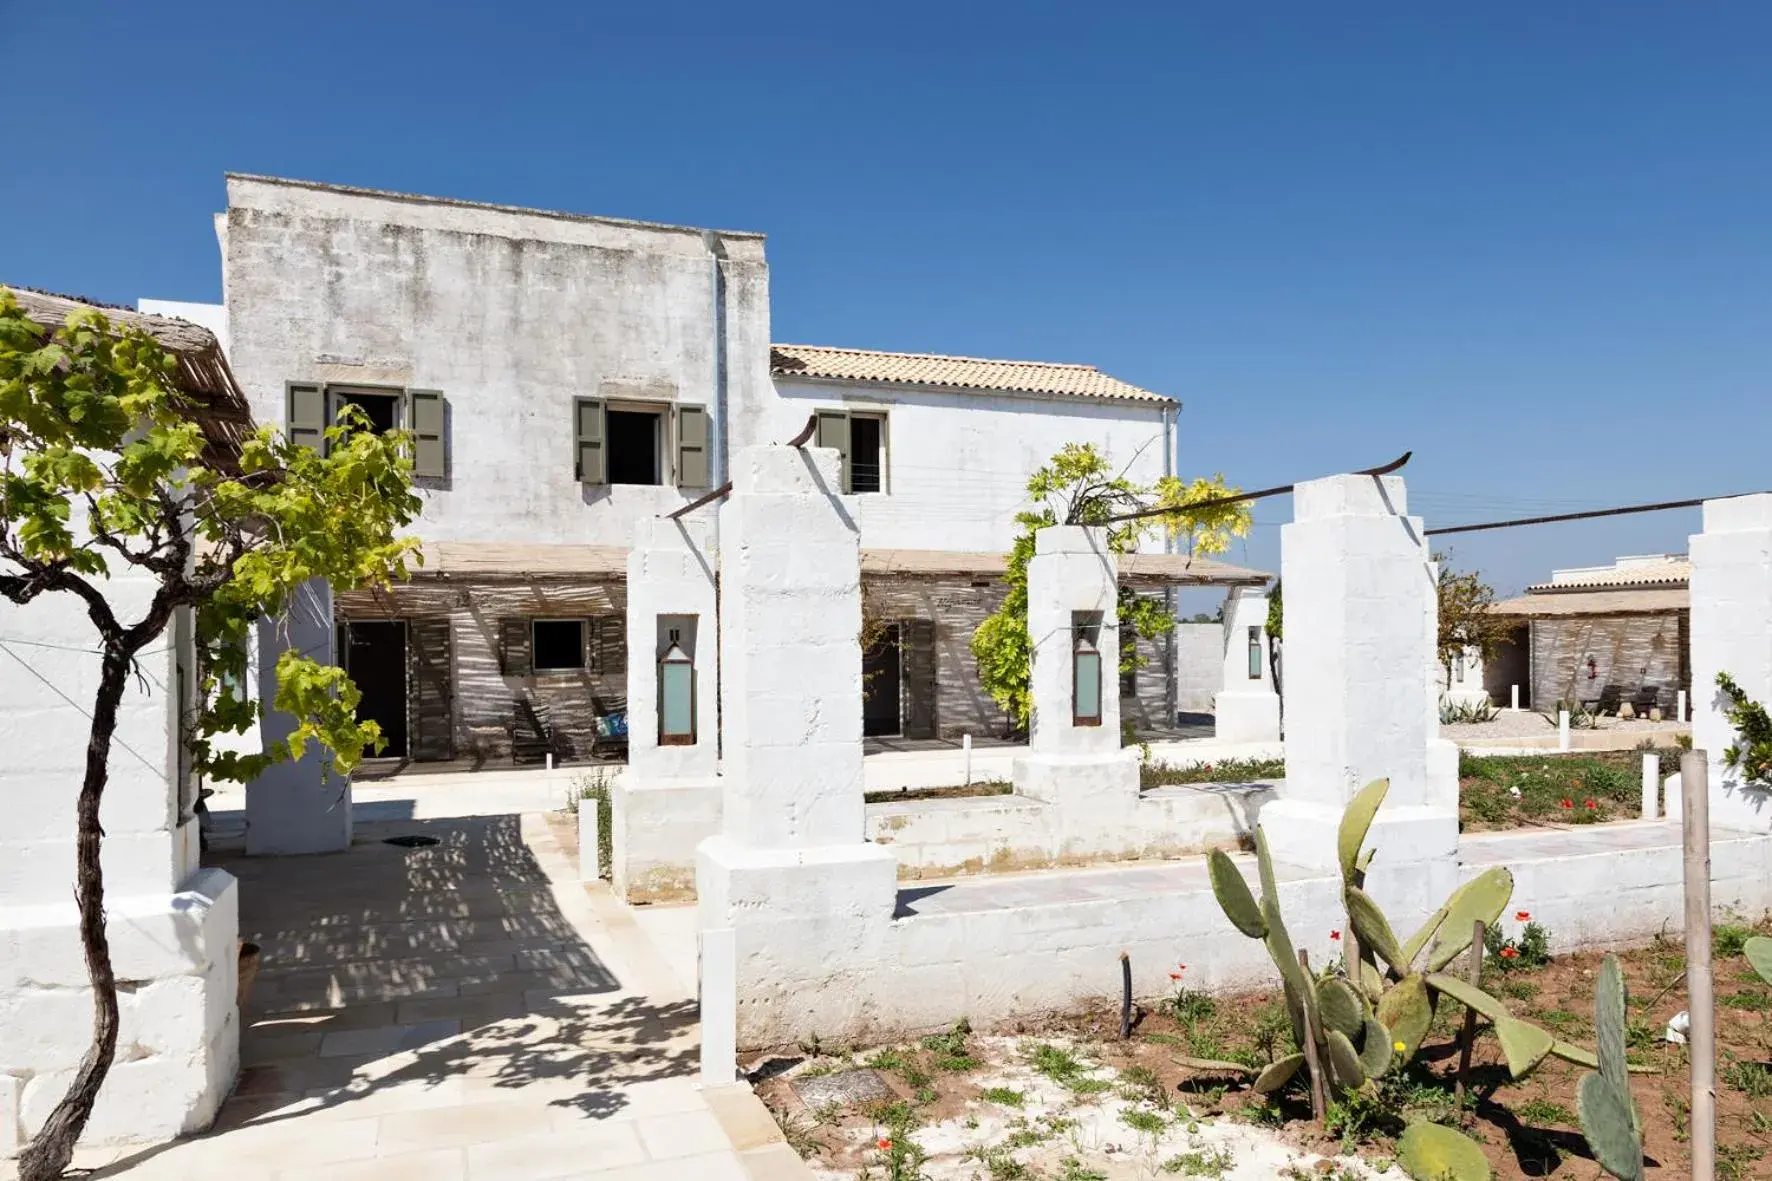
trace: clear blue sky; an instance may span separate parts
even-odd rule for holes
[[[1772,6],[1619,3],[1123,5],[546,3],[45,4],[0,0],[0,45],[7,63],[9,165],[0,171],[0,279],[125,303],[141,296],[218,300],[218,257],[209,216],[223,205],[223,170],[259,172],[492,201],[767,232],[776,340],[1087,362],[1183,400],[1184,467],[1256,487],[1378,463],[1412,447],[1411,500],[1432,524],[1772,487],[1768,344],[1772,323]],[[1698,515],[1690,512],[1473,537],[1453,552],[1508,592],[1558,566],[1684,546]],[[1264,503],[1244,559],[1276,569],[1283,500]]]

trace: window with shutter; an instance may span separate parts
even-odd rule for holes
[[[705,488],[710,482],[708,439],[708,415],[704,407],[683,405],[676,408],[678,456],[677,471],[677,486],[684,488]]]
[[[290,442],[321,452],[325,450],[325,429],[328,424],[325,389],[320,384],[286,383],[286,436]]]
[[[575,468],[577,479],[586,484],[607,484],[607,458],[605,444],[605,416],[604,403],[599,399],[579,398],[575,400],[574,415],[576,445]]]
[[[446,475],[446,459],[444,438],[445,412],[442,392],[433,390],[409,390],[407,394],[408,408],[406,418],[413,435],[414,476],[441,478]]]
[[[841,491],[850,492],[851,469],[850,456],[851,451],[850,420],[846,411],[818,410],[817,415],[816,446],[823,448],[833,448],[839,451],[842,457],[840,469]]]

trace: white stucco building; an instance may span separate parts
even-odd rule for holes
[[[1180,403],[1087,366],[771,344],[764,236],[230,174],[227,211],[217,217],[225,306],[153,304],[223,335],[255,417],[314,445],[343,405],[358,405],[378,426],[413,429],[427,563],[411,584],[382,595],[339,595],[335,644],[398,759],[502,759],[528,753],[580,757],[612,741],[603,719],[626,711],[625,555],[640,522],[676,511],[725,484],[737,448],[788,441],[816,415],[815,443],[841,451],[843,491],[855,499],[868,613],[886,624],[869,661],[866,732],[912,738],[1002,732],[1006,720],[979,686],[968,643],[974,627],[1002,601],[1001,575],[1029,475],[1068,442],[1093,442],[1141,482],[1173,472]],[[1172,554],[1157,536],[1121,569],[1125,581],[1153,595],[1181,585],[1261,585],[1265,575]],[[1171,723],[1177,706],[1175,646],[1159,646],[1122,683],[1128,717],[1147,728]]]

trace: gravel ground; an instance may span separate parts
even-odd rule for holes
[[[1555,736],[1557,727],[1539,714],[1526,710],[1515,712],[1503,710],[1492,722],[1477,724],[1447,724],[1440,727],[1441,737],[1458,741]],[[1646,735],[1666,735],[1670,744],[1672,735],[1689,730],[1689,725],[1674,721],[1653,722],[1643,719],[1620,719],[1612,717],[1598,718],[1597,730],[1639,733]]]

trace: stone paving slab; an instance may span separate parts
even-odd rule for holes
[[[694,998],[603,885],[584,886],[545,817],[515,815],[364,824],[347,853],[297,858],[218,858],[241,879],[241,931],[266,951],[243,1017],[243,1073],[210,1133],[157,1147],[83,1149],[75,1161],[95,1178],[127,1177],[137,1181],[541,1181],[567,1177],[612,1181],[801,1181],[810,1177],[759,1100],[744,1085],[704,1091],[697,1085],[698,1031]],[[412,831],[439,837],[438,845],[408,849],[382,844],[381,836]],[[0,1163],[0,1180],[17,1175],[10,1163]]]

